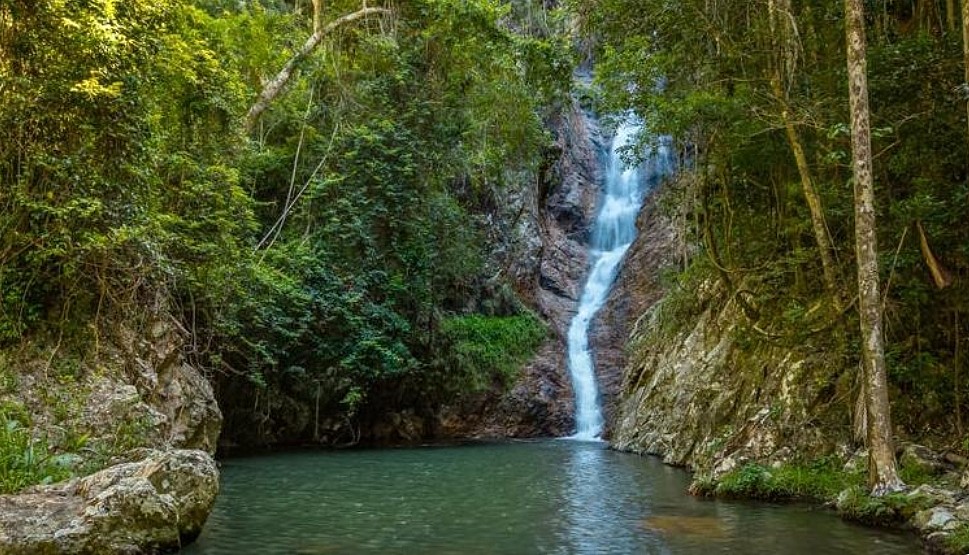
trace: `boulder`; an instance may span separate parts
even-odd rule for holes
[[[54,485],[34,487],[18,495],[0,496],[0,555],[69,554],[88,555],[154,553],[177,548],[199,534],[212,507],[219,488],[219,476],[215,461],[206,452],[198,450],[176,450],[165,452],[145,450],[143,460],[113,466],[91,475]]]
[[[923,533],[943,530],[950,531],[959,526],[960,522],[953,513],[950,508],[943,506],[938,506],[917,513],[914,517],[912,523],[919,530],[923,531]]]
[[[940,473],[945,470],[945,465],[940,456],[928,448],[921,445],[911,443],[904,445],[899,461],[902,466],[918,470],[925,473],[934,475]]]
[[[955,505],[957,498],[957,493],[947,489],[934,486],[927,484],[923,484],[912,490],[907,495],[911,498],[919,497],[934,505]]]

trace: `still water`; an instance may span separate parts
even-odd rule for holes
[[[912,537],[848,525],[829,512],[806,507],[700,500],[686,494],[689,476],[654,459],[610,451],[602,443],[551,440],[416,448],[288,453],[226,460],[223,467],[222,492],[199,541],[183,550],[186,555],[293,554],[612,554],[884,554],[919,553],[918,543]]]

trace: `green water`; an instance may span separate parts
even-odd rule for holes
[[[182,552],[190,555],[391,553],[396,554],[714,554],[905,554],[918,552],[918,545],[912,537],[845,524],[830,512],[806,507],[700,500],[686,494],[689,475],[652,459],[610,451],[601,444],[551,440],[546,441],[400,449],[289,453],[224,461],[220,498],[199,540]]]

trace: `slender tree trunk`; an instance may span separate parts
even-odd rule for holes
[[[956,31],[956,22],[957,18],[956,13],[956,0],[946,0],[946,28],[949,33]]]
[[[772,91],[781,107],[781,115],[790,147],[794,156],[800,179],[803,193],[808,206],[815,238],[819,251],[825,287],[831,296],[835,312],[841,312],[843,305],[840,287],[838,281],[836,265],[832,254],[833,250],[825,220],[821,198],[816,190],[804,149],[791,115],[787,92],[783,84],[785,66],[791,67],[795,64],[789,58],[794,57],[790,53],[793,49],[786,47],[796,33],[796,28],[790,33],[784,31],[792,19],[789,0],[768,0],[772,47],[776,55],[770,78]]]
[[[843,307],[842,297],[837,275],[836,265],[832,255],[833,248],[830,240],[824,215],[822,201],[815,187],[804,151],[797,132],[785,106],[784,116],[784,123],[787,135],[796,163],[799,172],[803,194],[809,209],[812,224],[812,228],[819,251],[824,282],[831,296],[835,312],[840,312]]]
[[[867,401],[867,434],[869,453],[869,483],[873,495],[878,496],[905,488],[897,472],[892,436],[892,431],[883,340],[878,271],[876,226],[870,133],[870,113],[868,101],[865,25],[863,0],[845,0],[847,45],[847,63],[849,86],[854,183],[855,229],[862,353]]]
[[[962,0],[962,23],[963,45],[964,67],[964,87],[969,87],[969,0]],[[963,94],[966,96],[967,124],[967,130],[969,130],[969,90],[965,90]]]
[[[917,221],[916,225],[919,235],[921,252],[935,284],[938,289],[943,289],[952,285],[953,281],[951,273],[941,264],[932,251],[928,241],[928,239],[921,221]]]

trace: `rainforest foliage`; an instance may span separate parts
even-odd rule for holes
[[[76,337],[96,346],[100,324],[111,316],[158,306],[159,297],[190,334],[190,354],[215,380],[230,432],[270,426],[281,399],[349,418],[381,401],[380,410],[430,407],[499,380],[545,330],[500,279],[487,234],[488,209],[497,203],[509,174],[535,171],[550,139],[542,124],[542,110],[567,94],[573,65],[569,48],[553,29],[560,21],[539,3],[484,0],[412,0],[371,7],[356,20],[337,20],[362,9],[358,2],[290,0],[0,0],[0,347],[11,347],[27,336]],[[292,72],[258,118],[247,117],[257,100],[287,66]],[[309,52],[299,52],[317,30],[320,38]]]
[[[650,137],[667,134],[675,139],[684,176],[672,188],[669,212],[683,230],[678,255],[683,273],[670,277],[674,296],[681,287],[684,299],[702,281],[720,278],[743,306],[750,338],[782,345],[812,342],[843,358],[844,378],[831,395],[850,406],[856,396],[839,385],[854,386],[859,354],[854,255],[852,179],[844,5],[837,2],[762,0],[751,2],[719,2],[647,0],[575,0],[571,5],[589,35],[596,36],[597,73],[607,110],[632,109],[642,115]],[[963,437],[969,407],[965,351],[969,325],[969,138],[967,134],[967,89],[960,4],[954,1],[865,1],[874,171],[887,358],[895,421],[908,433],[939,438]]]

